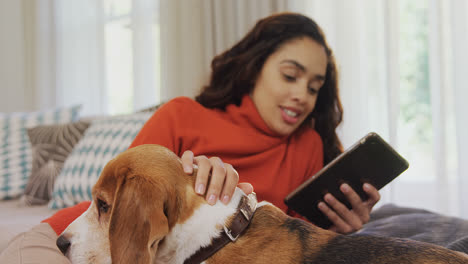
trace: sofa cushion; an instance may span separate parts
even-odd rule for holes
[[[82,137],[85,131],[89,127],[90,122],[83,121],[73,122],[73,123],[53,125],[43,125],[28,129],[28,134],[32,149],[32,169],[22,200],[26,205],[36,205],[48,203],[52,194],[53,186],[56,178],[60,172],[67,157],[72,151],[74,147]]]
[[[66,160],[62,170],[57,178],[55,183],[51,201],[49,203],[49,207],[54,209],[72,206],[82,201],[91,200],[91,190],[106,163],[121,152],[127,149],[142,127],[152,114],[145,112],[119,116],[108,117],[92,121],[91,125],[85,132],[83,137],[74,148],[72,152]]]
[[[76,106],[68,108],[63,108],[46,111],[13,113],[0,113],[0,200],[10,199],[19,197],[23,192],[31,172],[32,164],[32,153],[30,144],[27,133],[27,129],[39,125],[65,123],[76,121],[80,110],[82,106]]]

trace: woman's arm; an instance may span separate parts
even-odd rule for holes
[[[190,137],[187,133],[181,133],[189,129],[186,122],[191,119],[196,114],[198,119],[204,112],[196,110],[201,107],[191,99],[184,97],[180,97],[172,100],[161,106],[145,124],[132,143],[130,148],[144,144],[158,144],[168,148],[181,157],[185,173],[192,174],[194,165],[198,165],[198,172],[196,176],[196,180],[195,191],[199,194],[205,196],[209,204],[214,204],[218,199],[225,203],[229,202],[235,189],[238,184],[239,178],[237,171],[230,164],[224,163],[219,157],[194,156],[194,154],[190,149],[191,144],[195,139]],[[251,193],[253,188],[250,184],[242,184],[238,186],[246,193]]]

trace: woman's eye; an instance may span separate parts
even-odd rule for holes
[[[314,95],[318,93],[318,89],[316,89],[313,87],[309,87],[308,89],[310,94],[313,94]]]
[[[290,75],[284,74],[283,75],[286,80],[287,81],[292,82],[296,80],[296,77]]]
[[[309,83],[308,89],[310,94],[314,95],[318,94],[318,93],[320,89],[324,84],[324,81],[320,80],[316,80]]]
[[[97,204],[99,212],[100,213],[107,213],[109,209],[109,205],[104,201],[100,199],[97,199]]]

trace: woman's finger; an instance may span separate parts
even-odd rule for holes
[[[239,187],[245,194],[249,194],[253,192],[254,190],[253,186],[249,183],[243,182],[242,183],[238,183],[237,187]]]
[[[188,150],[182,154],[181,159],[183,167],[185,173],[190,174],[194,173],[193,172],[193,169],[194,155],[192,151]]]
[[[225,204],[229,203],[237,185],[239,178],[237,171],[231,166],[233,165],[227,164],[225,163],[226,176],[223,188],[221,194],[220,198],[223,203]]]
[[[363,186],[363,190],[366,192],[369,197],[366,201],[368,204],[370,208],[369,207],[369,212],[381,198],[381,196],[378,190],[372,185],[368,183],[365,183]]]
[[[357,230],[361,228],[362,227],[362,223],[359,217],[345,206],[345,205],[338,200],[332,195],[328,193],[324,197],[324,199],[329,206],[340,218],[355,230]],[[348,228],[345,229],[348,230]]]
[[[215,204],[219,197],[224,185],[226,177],[226,169],[221,159],[217,157],[210,157],[209,161],[211,165],[211,175],[208,186],[207,191],[206,199],[208,203],[212,205]]]
[[[359,218],[360,219],[360,223],[352,226],[357,228],[363,224],[368,222],[369,218],[369,209],[367,203],[364,203],[359,195],[347,184],[341,184],[340,189],[346,197],[350,203],[352,207],[352,209],[351,213],[352,213],[356,214]],[[355,221],[357,220],[353,217],[350,221]]]
[[[324,202],[319,202],[318,207],[321,212],[331,221],[333,225],[330,229],[330,230],[341,233],[346,233],[351,232],[352,228],[333,210]]]
[[[193,159],[195,164],[197,164],[198,168],[196,177],[195,190],[197,194],[203,195],[205,194],[209,179],[210,176],[211,166],[210,162],[206,156],[198,156]]]

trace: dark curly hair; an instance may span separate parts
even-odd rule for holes
[[[343,111],[339,95],[336,64],[332,51],[326,41],[323,31],[313,20],[303,15],[295,13],[280,13],[259,20],[251,31],[242,39],[232,47],[214,58],[211,64],[212,72],[209,84],[203,88],[200,94],[194,99],[207,108],[215,108],[225,110],[226,106],[230,104],[240,105],[243,96],[251,92],[267,58],[287,42],[297,39],[307,37],[324,46],[328,60],[324,85],[320,90],[314,110],[304,122],[312,126],[319,134],[323,142],[324,164],[328,163],[343,151],[342,145],[336,133],[336,129],[342,120]]]

